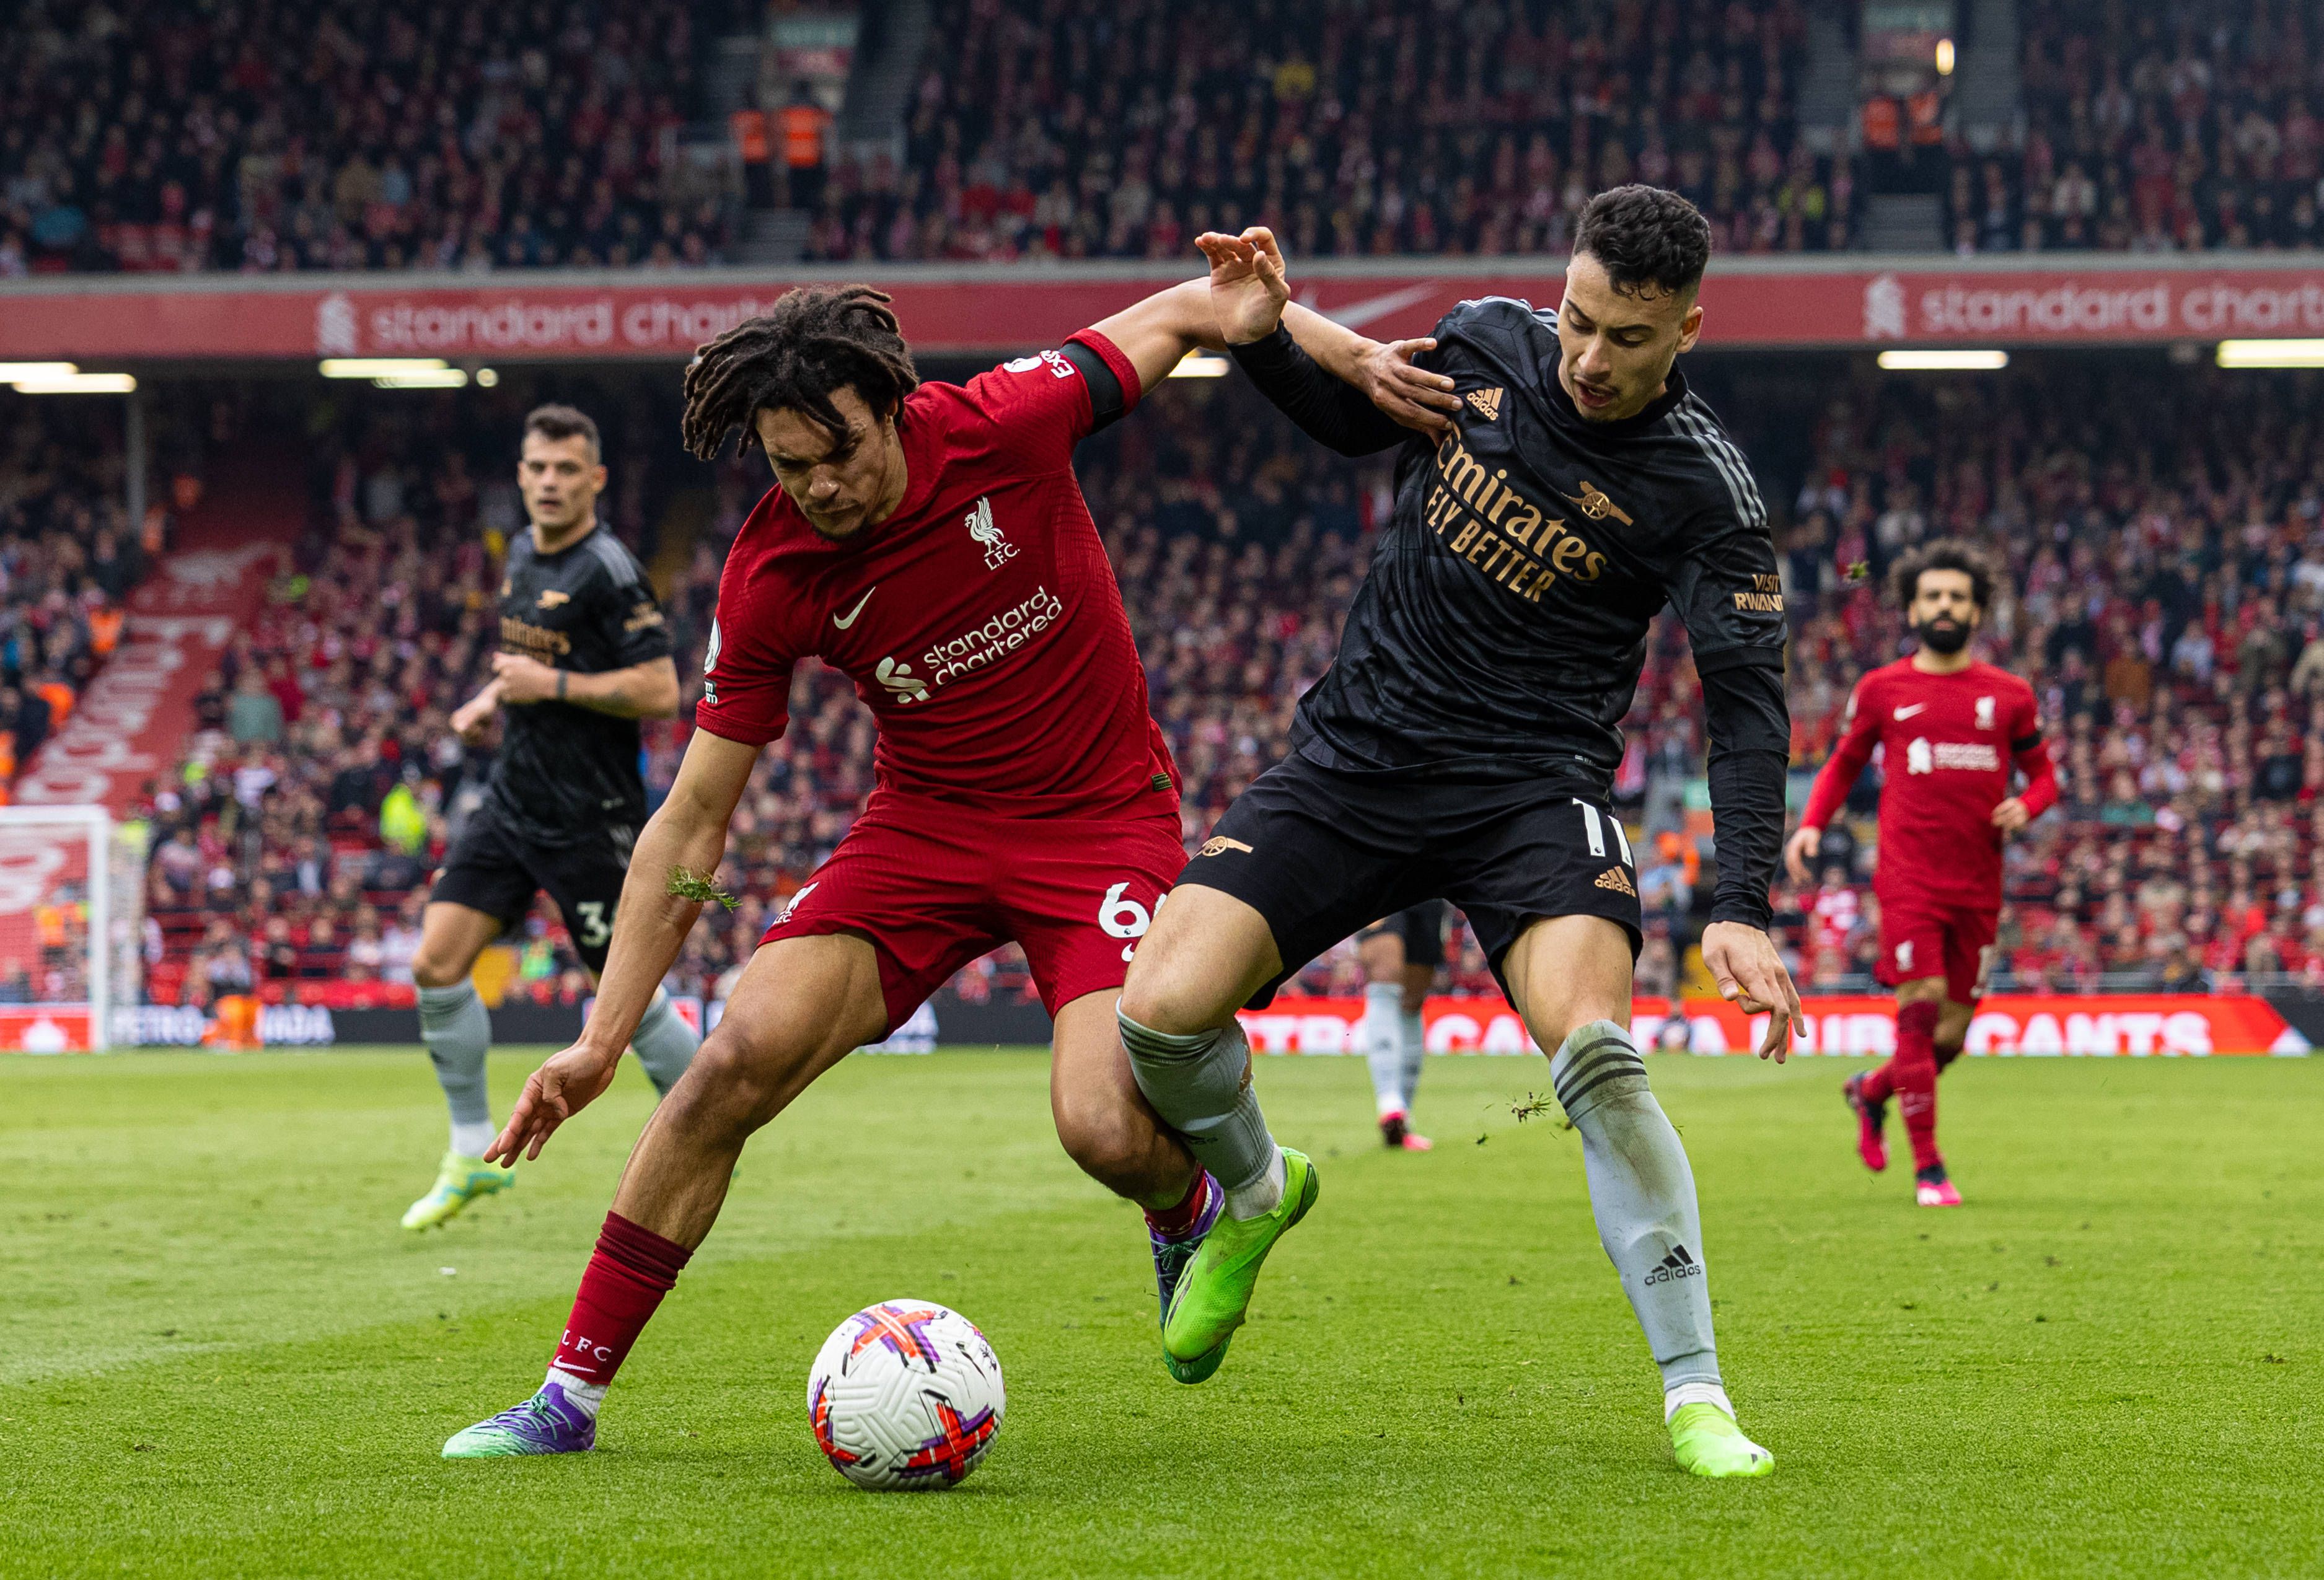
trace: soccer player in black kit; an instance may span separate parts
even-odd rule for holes
[[[1786,632],[1772,540],[1747,464],[1673,363],[1698,337],[1709,226],[1677,194],[1634,185],[1599,195],[1583,211],[1557,311],[1503,298],[1461,303],[1427,340],[1382,346],[1294,307],[1271,234],[1202,236],[1223,336],[1252,381],[1309,435],[1351,456],[1400,446],[1395,507],[1351,611],[1334,666],[1300,702],[1289,755],[1238,798],[1186,868],[1136,955],[1117,1012],[1132,1056],[1169,1056],[1249,1080],[1249,1052],[1234,1017],[1354,927],[1425,899],[1445,898],[1464,911],[1511,1003],[1552,1059],[1552,1084],[1582,1145],[1600,1235],[1663,1374],[1665,1421],[1680,1466],[1711,1476],[1766,1474],[1774,1458],[1739,1431],[1718,1368],[1693,1181],[1683,1147],[1655,1099],[1628,1025],[1641,915],[1630,850],[1609,796],[1652,616],[1667,602],[1686,623],[1705,694],[1720,877],[1702,952],[1723,995],[1770,1020],[1760,1053],[1783,1058],[1799,1001],[1765,926],[1782,828],[1789,732],[1782,670]]]
[[[434,1186],[404,1213],[405,1228],[440,1226],[477,1198],[508,1188],[513,1173],[482,1158],[496,1134],[485,1090],[491,1022],[469,977],[483,948],[526,916],[539,891],[549,893],[593,980],[604,967],[633,837],[646,817],[638,720],[675,714],[679,693],[665,618],[638,563],[595,516],[606,479],[595,423],[573,407],[545,405],[526,418],[518,475],[530,528],[510,542],[500,590],[498,645],[492,680],[451,718],[464,741],[480,743],[494,714],[503,720],[503,741],[484,797],[447,853],[423,915],[421,941],[412,962],[424,1039],[451,1112],[451,1141]],[[665,1094],[687,1068],[698,1040],[659,991],[631,1043],[657,1090]]]

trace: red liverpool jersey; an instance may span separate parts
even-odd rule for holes
[[[940,797],[983,811],[1019,815],[1098,816],[1176,808],[1175,774],[1165,740],[1148,715],[1147,687],[1117,584],[1072,468],[1073,449],[1094,422],[1086,381],[1066,356],[1052,352],[1014,360],[961,386],[927,382],[907,398],[899,436],[908,468],[908,491],[890,518],[841,544],[818,537],[779,485],[762,497],[738,535],[724,568],[696,724],[724,738],[756,747],[783,733],[794,665],[812,654],[848,675],[878,721],[877,773],[881,791]],[[1104,359],[1132,404],[1140,393],[1136,371],[1109,341],[1089,330],[1074,336]]]
[[[1851,695],[1842,739],[1815,782],[1803,824],[1822,829],[1838,810],[1877,746],[1883,748],[1885,777],[1879,806],[1878,858],[1874,889],[1886,904],[1897,895],[1997,908],[2000,903],[2002,833],[1989,822],[1995,807],[2009,795],[2013,765],[2026,775],[2025,805],[2036,817],[2055,802],[2057,791],[2031,686],[2016,675],[1978,661],[1950,675],[1924,673],[1904,658],[1865,675]]]

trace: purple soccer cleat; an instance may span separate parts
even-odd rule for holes
[[[1162,1316],[1166,1318],[1174,1291],[1186,1267],[1192,1263],[1204,1240],[1219,1217],[1225,1194],[1213,1179],[1206,1179],[1208,1196],[1207,1204],[1187,1228],[1176,1234],[1166,1234],[1148,1224],[1150,1247],[1154,1261]]]
[[[459,1458],[585,1452],[594,1447],[595,1419],[570,1400],[560,1384],[549,1381],[537,1393],[517,1406],[454,1435],[444,1446],[442,1457]]]

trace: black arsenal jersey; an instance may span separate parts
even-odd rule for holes
[[[560,670],[590,675],[622,669],[671,655],[669,636],[662,611],[637,561],[612,533],[601,525],[557,554],[540,554],[528,529],[512,538],[501,586],[499,650],[529,656]],[[503,707],[503,743],[486,793],[495,813],[518,836],[542,846],[571,843],[609,824],[641,825],[646,814],[639,723],[571,703],[549,701]]]
[[[1780,838],[1788,724],[1781,682],[1786,629],[1777,564],[1763,504],[1740,452],[1674,369],[1665,393],[1635,417],[1618,422],[1586,421],[1561,385],[1555,317],[1508,298],[1464,302],[1442,320],[1421,365],[1452,377],[1462,402],[1452,432],[1437,438],[1397,427],[1298,353],[1286,333],[1235,352],[1263,390],[1313,434],[1352,455],[1401,443],[1395,506],[1351,610],[1335,663],[1298,704],[1292,749],[1323,767],[1348,773],[1499,782],[1540,779],[1547,790],[1606,798],[1623,751],[1618,724],[1632,704],[1652,618],[1667,603],[1683,620],[1711,704],[1711,778],[1722,874],[1714,917],[1766,924],[1767,885]],[[1318,379],[1332,384],[1330,420],[1318,421]]]

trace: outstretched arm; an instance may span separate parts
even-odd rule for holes
[[[1785,868],[1794,881],[1805,883],[1810,876],[1807,863],[1820,851],[1821,831],[1844,802],[1864,769],[1877,741],[1877,711],[1862,697],[1860,682],[1857,692],[1851,695],[1843,738],[1816,776],[1801,825],[1784,847]]]
[[[1223,350],[1225,345],[1212,305],[1207,281],[1195,279],[1159,291],[1091,326],[1108,340],[1131,363],[1142,390],[1151,390],[1157,380],[1167,377],[1184,357],[1196,349]]]
[[[761,749],[698,730],[691,739],[670,794],[637,839],[617,908],[608,960],[589,1018],[577,1043],[547,1061],[532,1076],[486,1159],[512,1163],[521,1156],[536,1157],[557,1126],[606,1089],[620,1059],[700,912],[703,901],[672,894],[672,877],[680,868],[707,879],[723,858],[729,822]]]
[[[1432,337],[1380,344],[1302,306],[1290,304],[1285,262],[1271,230],[1253,226],[1236,237],[1206,232],[1196,243],[1211,263],[1210,291],[1225,341],[1254,381],[1312,436],[1348,455],[1369,453],[1403,442],[1398,427],[1429,434],[1447,432],[1459,404],[1451,378],[1415,365],[1414,358],[1437,344]],[[1317,375],[1327,374],[1345,388],[1334,389]]]

